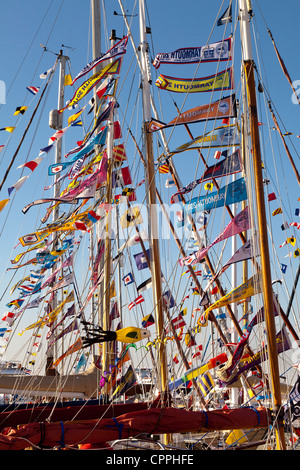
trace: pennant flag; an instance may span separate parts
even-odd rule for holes
[[[137,266],[137,269],[140,270],[147,268],[148,266],[147,260],[143,252],[133,255]],[[149,260],[150,262],[150,249],[147,249],[146,252]]]
[[[222,241],[249,229],[251,225],[249,215],[249,210],[248,206],[234,217],[225,228],[217,238],[207,247],[202,249],[197,252],[197,259],[200,260],[205,256],[210,248],[221,241]]]
[[[6,131],[12,133],[14,131],[15,127],[3,127],[5,128],[0,128],[0,131]]]
[[[121,227],[124,229],[129,227],[133,225],[138,225],[144,222],[143,221],[140,211],[138,207],[132,207],[125,211],[121,218]]]
[[[80,337],[73,345],[69,347],[67,351],[55,361],[51,367],[51,368],[55,368],[64,358],[76,352],[82,348],[82,341]]]
[[[115,79],[112,77],[110,76],[106,78],[102,83],[96,90],[96,93],[99,99],[101,99],[101,98],[111,86]]]
[[[84,109],[83,107],[82,109],[81,109],[77,112],[68,118],[68,126],[69,126],[78,119],[78,118],[82,113]]]
[[[142,295],[139,296],[132,302],[128,305],[128,309],[130,310],[135,306],[145,301],[144,300],[144,299]]]
[[[138,286],[137,287],[137,292],[139,293],[144,291],[152,287],[152,278],[149,278]]]
[[[11,199],[3,199],[5,200],[1,200],[0,203],[0,212],[3,210],[10,200]]]
[[[231,38],[227,38],[227,39],[201,47],[191,47],[178,49],[172,52],[166,53],[158,53],[155,58],[153,62],[154,67],[158,69],[161,64],[181,64],[192,63],[222,61],[226,61],[231,60]]]
[[[199,136],[174,150],[169,153],[173,154],[189,150],[201,148],[209,148],[239,146],[239,137],[238,130],[235,124],[227,126],[222,126],[215,129],[202,136]]]
[[[45,157],[37,157],[35,160],[27,162],[17,167],[18,169],[21,168],[25,167],[30,169],[33,172],[43,159]]]
[[[213,75],[197,79],[181,79],[164,75],[160,75],[156,81],[155,84],[157,87],[163,90],[180,93],[193,93],[206,92],[217,91],[230,90],[234,88],[233,77],[233,67]]]
[[[42,79],[46,79],[49,74],[50,74],[53,69],[53,67],[49,69],[41,74],[40,74],[39,78]]]
[[[4,145],[0,145],[0,154],[4,148]]]
[[[146,328],[154,324],[155,322],[154,318],[152,314],[150,314],[146,316],[142,319],[142,327],[145,328]]]
[[[189,214],[193,214],[198,211],[202,212],[208,210],[213,209],[238,202],[242,201],[247,200],[247,195],[246,184],[244,178],[240,178],[218,190],[218,191],[210,193],[211,194],[194,198],[187,202],[183,208],[184,218]]]
[[[23,115],[27,109],[29,107],[27,106],[20,106],[22,107],[17,107],[14,113],[14,115],[22,114]]]
[[[199,319],[197,323],[201,326],[207,326],[208,317],[208,313],[213,309],[220,308],[229,304],[245,299],[261,292],[262,291],[261,274],[262,273],[258,273],[244,283],[233,290],[218,300],[207,308],[204,313]]]
[[[104,54],[95,59],[85,66],[78,74],[75,78],[72,83],[72,85],[81,77],[86,74],[100,63],[107,60],[122,54],[126,53],[126,48],[128,39],[128,35],[123,38]]]
[[[167,124],[162,123],[154,119],[150,121],[149,126],[149,132],[154,132],[161,129],[177,125],[184,124],[192,123],[227,117],[236,117],[236,107],[235,94],[229,96],[210,104],[200,106],[189,110],[179,115]]]
[[[229,23],[233,22],[232,21],[232,6],[230,3],[230,5],[224,12],[218,20],[217,22],[217,26],[220,26]]]
[[[131,272],[130,272],[125,276],[123,277],[123,281],[125,286],[126,286],[134,282],[134,278]]]
[[[38,87],[28,86],[30,87],[26,87],[27,90],[34,95],[36,95],[38,92],[40,88]]]
[[[29,177],[29,175],[26,175],[21,178],[13,185],[9,188],[8,187],[8,192],[9,196],[14,189],[19,190],[21,187]]]
[[[57,112],[61,113],[67,108],[74,107],[72,106],[77,105],[80,100],[88,93],[92,90],[92,89],[99,81],[101,79],[108,73],[113,73],[118,74],[120,69],[120,59],[116,59],[115,61],[106,65],[101,71],[97,72],[91,77],[84,82],[75,92],[72,98],[66,106]]]
[[[214,278],[215,279],[216,278],[226,270],[231,264],[250,259],[256,257],[254,256],[259,256],[259,247],[257,241],[257,236],[254,236],[254,237],[246,241],[244,245],[239,249],[234,254],[223,266]]]

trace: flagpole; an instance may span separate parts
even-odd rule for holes
[[[148,132],[148,128],[151,117],[150,82],[151,78],[150,76],[149,63],[147,52],[147,44],[145,18],[145,9],[144,0],[139,0],[140,36],[140,49],[143,97],[144,123],[144,133],[146,148],[146,170],[148,178],[149,198],[148,202],[150,212],[149,216],[150,220],[150,226],[149,241],[151,248],[151,257],[150,261],[153,284],[153,288],[154,306],[156,313],[155,319],[156,323],[157,337],[161,339],[164,329],[164,321],[162,293],[161,274],[161,268],[159,248],[159,243],[158,224],[156,208],[156,190],[153,151],[153,143],[152,134]],[[160,391],[162,394],[167,391],[168,384],[167,377],[167,364],[165,346],[162,340],[158,345],[158,362],[160,365]]]
[[[60,62],[59,87],[58,90],[58,110],[64,108],[64,97],[66,61],[67,61],[68,57],[63,55],[63,51],[61,49],[58,58]],[[51,346],[47,351],[46,366],[45,374],[49,376],[55,375],[57,374],[56,369],[52,367],[54,359],[55,347]],[[63,113],[58,113],[57,111],[53,114],[50,113],[50,125],[57,130],[62,130],[63,126]],[[61,164],[62,144],[62,137],[56,140],[56,147],[55,164]],[[60,197],[60,184],[58,183],[59,175],[55,175],[54,197]],[[57,292],[53,292],[53,299],[48,307],[52,312],[57,306]],[[53,221],[55,222],[59,216],[59,204],[55,204],[53,214]],[[58,236],[56,232],[54,232],[53,237],[52,250],[56,250],[58,240]],[[56,117],[57,121],[55,122],[51,120],[54,115]],[[53,328],[56,322],[52,323]],[[53,267],[52,271],[54,271]]]
[[[267,333],[268,353],[268,357],[270,369],[270,380],[274,410],[276,418],[275,432],[276,440],[276,446],[278,450],[286,450],[283,423],[279,373],[278,354],[277,349],[272,286],[266,219],[263,184],[261,157],[256,98],[254,70],[254,61],[252,56],[250,26],[250,19],[248,10],[246,0],[239,0],[240,20],[244,69],[246,84],[249,115],[255,185],[255,192],[258,216],[258,223],[259,239],[262,269],[262,287],[264,303],[265,319]]]

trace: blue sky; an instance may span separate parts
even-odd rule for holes
[[[0,107],[0,127],[18,125],[11,138],[7,132],[0,132],[0,145],[5,144],[7,149],[0,154],[0,170],[1,180],[27,124],[27,120],[37,101],[36,96],[24,117],[16,118],[13,114],[16,107],[30,102],[32,95],[26,95],[26,85],[43,86],[39,75],[53,65],[56,56],[49,52],[43,52],[41,44],[46,45],[49,50],[58,54],[62,44],[71,47],[62,49],[70,57],[73,77],[92,59],[90,28],[90,10],[89,1],[70,0],[60,1],[15,0],[14,2],[0,2],[0,53],[1,57],[0,78],[6,85],[6,103]],[[299,106],[292,103],[292,93],[278,63],[267,29],[269,28],[293,80],[300,80],[300,73],[298,55],[300,6],[298,1],[292,0],[285,9],[279,0],[265,0],[260,2],[252,1],[255,13],[254,22],[258,30],[253,42],[253,51],[258,48],[262,56],[262,62],[258,62],[273,103],[286,129],[294,133],[289,144],[294,155],[299,151],[300,140],[295,137],[300,134],[299,121]],[[214,1],[190,0],[184,3],[178,0],[171,2],[152,0],[148,5],[152,35],[148,37],[152,54],[171,51],[181,47],[199,46],[219,40],[224,31],[223,27],[211,29],[219,11],[223,12],[229,2]],[[25,217],[21,211],[24,205],[42,196],[49,162],[45,162],[15,195],[13,204],[1,213],[0,260],[3,271],[7,268],[7,257],[11,259],[18,253],[13,248],[17,242],[18,237],[31,232],[45,210],[46,205],[39,210],[32,208]],[[48,126],[49,111],[57,106],[57,75],[41,115],[36,120],[19,153],[0,195],[0,199],[7,199],[7,188],[22,175],[17,166],[38,156],[39,149],[47,145],[49,137],[54,133]],[[126,33],[122,17],[114,15],[113,10],[120,12],[118,0],[105,1],[110,8],[103,17],[104,30],[109,34],[113,28],[119,38]],[[191,157],[176,157],[176,166],[184,184],[190,183],[195,171]],[[164,100],[161,120],[167,122],[176,116],[176,110],[168,96],[161,96]],[[181,66],[170,68],[162,65],[158,72],[175,76],[192,76],[192,66],[185,72]],[[68,151],[84,136],[81,128],[73,128],[63,148]],[[181,128],[176,135],[172,135],[171,147],[175,147],[190,139]],[[185,109],[206,103],[206,96],[192,96],[185,103]],[[214,72],[214,66],[204,63],[198,71],[198,76],[207,76]],[[138,18],[133,16],[128,18],[132,25],[135,42],[138,46]],[[292,176],[286,190],[300,196],[299,187]],[[10,277],[0,272],[0,296]],[[124,7],[130,15],[135,1],[124,1]],[[102,38],[102,52],[110,48],[104,32]],[[6,294],[0,304],[2,313],[7,310],[5,304],[10,296]],[[192,130],[195,136],[202,133],[202,125],[195,125]],[[237,59],[235,68],[236,86],[239,82],[239,63]],[[132,56],[132,47],[129,41],[128,48],[128,67]],[[180,107],[183,101],[182,96],[172,96]],[[73,93],[70,88],[66,93],[66,99],[70,99]],[[268,153],[268,140],[263,140],[264,148]],[[237,58],[241,56],[238,44],[235,49]],[[278,240],[282,242],[282,234],[278,231]],[[130,82],[125,85],[129,91]],[[21,277],[17,273],[16,282]],[[126,73],[125,67],[121,72]],[[134,13],[138,13],[137,6]]]

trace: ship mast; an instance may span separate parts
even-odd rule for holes
[[[144,0],[139,0],[140,36],[140,51],[142,82],[144,118],[144,135],[146,151],[146,167],[148,187],[149,223],[149,241],[151,249],[150,266],[153,288],[153,296],[155,312],[156,330],[156,336],[161,339],[164,325],[163,312],[163,306],[161,276],[161,268],[159,248],[158,219],[156,209],[156,190],[153,151],[153,140],[152,135],[148,130],[149,123],[151,119],[150,80],[151,82],[150,69],[148,55],[148,46],[146,37],[145,8]],[[161,375],[160,380],[161,393],[165,392],[168,384],[167,379],[167,366],[164,342],[162,341],[158,343],[158,363],[160,366],[160,371]]]
[[[270,384],[275,415],[277,422],[275,428],[276,444],[277,450],[285,450],[285,441],[283,425],[279,373],[278,355],[277,351],[273,299],[268,242],[263,184],[262,167],[258,123],[254,69],[255,64],[252,55],[250,28],[250,0],[239,0],[239,12],[244,70],[246,83],[250,130],[252,146],[252,153],[254,173],[256,202],[258,215],[258,226],[261,261],[261,277],[263,296],[268,349],[268,358],[270,366]]]
[[[58,110],[63,108],[64,106],[64,98],[65,78],[66,62],[69,58],[63,55],[63,51],[61,49],[58,58],[60,62],[59,87],[58,90],[58,108],[50,113],[49,122],[50,127],[59,130],[63,130],[63,113],[58,113]],[[54,346],[51,346],[47,352],[47,357],[45,375],[56,375],[56,370],[52,368],[54,356]],[[56,143],[56,148],[55,163],[57,164],[61,163],[62,147],[62,139],[58,139]],[[59,177],[55,175],[54,197],[60,197],[60,185],[57,181]],[[57,307],[57,292],[53,292],[53,299],[49,307],[53,310]],[[58,204],[54,206],[53,217],[54,223],[59,218],[59,206]],[[58,239],[57,233],[54,232],[52,249],[56,251],[56,247]]]

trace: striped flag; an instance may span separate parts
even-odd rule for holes
[[[142,295],[139,296],[132,302],[128,305],[128,309],[130,310],[135,306],[145,301],[144,300],[144,299]]]
[[[198,379],[198,383],[201,390],[204,396],[207,396],[210,391],[214,388],[215,384],[209,372],[208,372],[202,376]]]
[[[280,207],[276,209],[272,212],[272,216],[278,215],[278,214],[282,213],[282,209]]]
[[[169,173],[169,165],[167,164],[162,164],[164,165],[160,165],[158,169],[159,171],[159,173]]]
[[[38,92],[40,88],[38,87],[28,86],[30,87],[26,87],[27,90],[34,95],[36,95]]]

